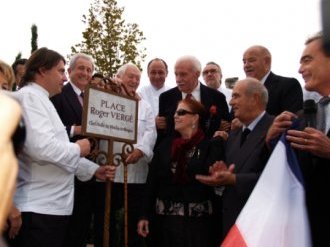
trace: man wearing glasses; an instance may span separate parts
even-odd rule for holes
[[[232,90],[228,89],[225,85],[222,84],[222,71],[220,65],[212,61],[207,63],[203,70],[202,74],[204,81],[207,86],[217,90],[224,94],[226,98],[227,104],[229,105],[230,100],[232,96]]]

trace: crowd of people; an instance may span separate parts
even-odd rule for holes
[[[203,68],[198,58],[190,55],[179,57],[173,65],[177,87],[169,88],[166,84],[168,65],[162,58],[154,58],[147,64],[147,72],[150,84],[140,88],[141,70],[131,62],[122,65],[114,78],[108,79],[96,70],[93,58],[86,54],[77,53],[69,61],[67,78],[65,68],[66,60],[58,52],[45,48],[38,49],[27,59],[19,59],[11,66],[0,60],[0,96],[10,99],[13,110],[19,104],[22,112],[20,121],[1,123],[13,126],[12,140],[19,165],[13,203],[5,215],[6,221],[2,230],[6,245],[16,247],[43,246],[52,247],[69,246],[85,247],[92,235],[94,247],[104,246],[104,235],[107,230],[110,237],[109,246],[123,246],[123,219],[120,215],[124,207],[124,191],[127,187],[128,246],[156,246],[189,247],[220,246],[247,201],[265,166],[280,135],[286,131],[286,137],[295,151],[301,166],[306,189],[306,205],[310,222],[313,246],[326,246],[330,239],[325,226],[329,219],[329,201],[326,196],[330,183],[330,57],[323,49],[322,43],[323,33],[318,33],[306,41],[300,60],[299,72],[305,82],[305,89],[320,96],[317,105],[316,126],[306,126],[304,121],[303,90],[297,79],[277,75],[271,70],[272,56],[268,48],[258,45],[250,47],[242,54],[243,69],[247,77],[237,81],[233,89],[226,88],[222,81],[222,70],[218,63],[210,61]],[[85,106],[84,94],[89,84],[106,92],[109,81],[124,88],[123,95],[138,101],[137,130],[137,140],[129,154],[124,157],[128,171],[126,188],[124,181],[124,165],[115,166],[111,160],[100,166],[90,154],[92,143],[82,132],[83,111]],[[114,153],[121,152],[124,142],[114,141],[112,149]],[[105,181],[111,181],[111,202],[106,195]],[[108,141],[99,140],[99,149],[108,151]],[[104,229],[105,217],[110,217],[110,229]],[[110,204],[111,214],[106,214],[106,203]],[[290,128],[298,121],[300,126],[294,130]]]

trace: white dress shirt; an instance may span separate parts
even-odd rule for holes
[[[227,104],[229,109],[229,113],[231,109],[231,107],[229,103],[232,97],[232,90],[227,88],[225,85],[224,87],[222,83],[218,89],[218,91],[219,91],[225,95]]]
[[[80,149],[78,145],[69,141],[66,130],[49,98],[48,92],[42,87],[35,83],[31,83],[11,95],[21,103],[27,134],[23,149],[19,157],[19,170],[16,193],[14,199],[15,205],[23,212],[32,212],[51,215],[68,215],[72,214],[74,189],[74,176],[76,175],[81,180],[85,181],[91,178],[98,167],[98,165],[84,158],[80,158]]]
[[[323,97],[320,94],[314,91],[310,91],[306,90],[303,86],[303,100],[305,101],[311,99],[312,99],[316,102],[317,102]]]
[[[264,85],[266,80],[268,77],[271,71],[269,70],[265,76],[259,81]]]
[[[243,130],[244,132],[245,128],[247,128],[252,132],[257,124],[258,124],[262,117],[265,115],[266,111],[262,111],[251,123],[247,126],[243,124],[242,130]]]
[[[201,102],[201,97],[200,84],[201,84],[199,81],[197,85],[191,93],[194,100]],[[181,92],[182,94],[182,99],[185,99],[187,95],[187,93]]]
[[[166,91],[170,88],[165,85],[161,88],[160,89],[156,89],[153,85],[150,84],[141,88],[138,92],[139,96],[149,103],[153,112],[155,118],[158,114],[159,110],[159,98],[160,94]]]

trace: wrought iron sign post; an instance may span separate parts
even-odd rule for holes
[[[125,247],[128,247],[128,209],[127,186],[127,180],[128,172],[126,158],[133,150],[133,145],[137,139],[137,128],[138,102],[134,95],[128,95],[126,88],[122,85],[114,83],[109,79],[104,79],[108,88],[104,89],[93,87],[88,87],[85,91],[82,130],[83,135],[90,137],[92,144],[92,151],[90,155],[95,162],[101,165],[107,165],[124,166],[124,237]],[[103,247],[109,247],[110,237],[109,231],[110,227],[111,201],[111,181],[106,181],[106,190],[103,240]],[[114,153],[114,141],[118,141],[123,143],[122,149],[120,153]],[[107,142],[107,151],[101,150],[100,145],[101,140]]]

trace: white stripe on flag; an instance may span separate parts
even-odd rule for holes
[[[221,247],[239,247],[243,246],[254,247],[279,247],[307,247],[311,246],[311,242],[309,224],[305,204],[305,199],[304,188],[301,182],[297,178],[296,173],[301,171],[294,153],[289,145],[286,142],[284,134],[274,150],[251,195],[236,221],[235,226],[231,229]]]

